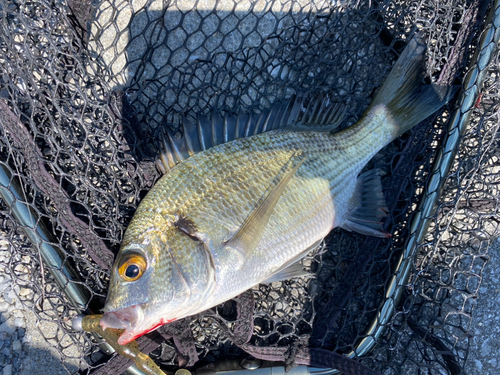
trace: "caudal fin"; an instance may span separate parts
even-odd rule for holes
[[[402,134],[431,115],[448,102],[456,91],[456,87],[446,86],[440,86],[435,84],[427,85],[422,85],[422,79],[424,75],[424,62],[426,46],[418,41],[417,38],[413,38],[409,43],[397,61],[388,77],[377,94],[368,111],[372,108],[382,104],[389,112],[397,127],[397,136]]]

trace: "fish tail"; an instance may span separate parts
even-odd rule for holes
[[[396,138],[431,115],[448,102],[453,96],[457,87],[447,86],[442,86],[434,84],[426,85],[422,85],[422,79],[424,75],[424,59],[426,46],[417,40],[417,38],[413,38],[398,59],[391,72],[379,91],[367,112],[374,110],[381,105],[385,108],[392,119],[394,128],[392,133]]]

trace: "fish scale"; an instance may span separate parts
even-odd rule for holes
[[[336,226],[368,235],[385,237],[380,220],[385,216],[384,201],[378,174],[372,171],[359,175],[366,164],[380,149],[444,105],[454,92],[452,88],[433,85],[421,86],[424,47],[413,39],[400,57],[386,81],[359,122],[340,132],[294,131],[293,127],[275,130],[221,144],[204,151],[204,142],[199,142],[200,150],[189,149],[192,155],[175,166],[160,179],[140,204],[127,230],[111,274],[110,286],[100,326],[125,329],[117,342],[124,344],[162,324],[201,312],[236,296],[256,284],[302,275],[299,261]],[[331,118],[319,112],[314,118]]]
[[[292,178],[277,205],[259,245],[251,258],[247,259],[246,265],[254,270],[243,282],[234,268],[228,271],[224,265],[234,259],[233,254],[226,254],[222,249],[215,254],[218,280],[226,280],[214,289],[214,293],[208,304],[213,305],[227,300],[227,293],[229,288],[233,297],[249,287],[262,281],[288,259],[293,258],[328,233],[335,225],[335,220],[342,222],[346,213],[343,209],[337,211],[335,201],[348,201],[357,175],[365,163],[374,154],[374,147],[359,147],[356,140],[360,138],[366,141],[365,132],[375,138],[369,145],[380,139],[380,135],[371,128],[378,128],[381,123],[369,127],[360,122],[360,131],[350,130],[333,135],[319,132],[291,132],[275,131],[211,148],[205,155],[199,154],[187,160],[184,167],[172,170],[168,178],[161,179],[143,202],[133,220],[146,221],[150,211],[169,210],[171,214],[182,213],[192,219],[201,233],[209,233],[213,242],[222,242],[241,225],[282,169],[295,158],[294,153],[299,149],[306,160]],[[246,195],[239,194],[238,184],[227,184],[227,176],[238,176],[245,186]],[[195,193],[203,185],[203,200]],[[186,247],[179,247],[176,251],[181,254],[186,253]],[[268,264],[266,268],[256,266],[262,263]],[[295,218],[291,223],[289,217]]]

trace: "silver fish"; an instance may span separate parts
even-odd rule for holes
[[[113,268],[101,327],[125,329],[118,342],[124,344],[166,323],[201,312],[234,297],[259,283],[285,279],[303,274],[298,262],[335,227],[384,238],[390,235],[382,231],[381,219],[386,215],[380,179],[376,170],[359,175],[367,162],[383,147],[442,107],[452,95],[454,89],[435,85],[421,86],[424,46],[413,39],[399,58],[386,81],[359,122],[345,130],[334,132],[278,129],[224,143],[192,155],[166,173],[142,201],[126,232]]]

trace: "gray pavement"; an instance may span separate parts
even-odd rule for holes
[[[500,240],[493,244],[489,250],[490,261],[486,264],[483,275],[483,279],[481,284],[472,322],[471,333],[474,335],[471,341],[471,352],[467,363],[466,370],[466,375],[495,375],[500,374],[500,359],[498,355],[500,352],[500,274]]]
[[[0,375],[60,375],[69,373],[66,369],[76,370],[80,363],[82,356],[78,345],[72,345],[72,340],[66,337],[58,331],[57,324],[48,320],[38,321],[31,308],[37,298],[30,289],[22,287],[13,282],[10,276],[6,271],[5,266],[9,264],[11,255],[8,249],[8,244],[3,234],[0,232]],[[61,359],[61,355],[51,343],[55,338],[67,341],[67,349],[64,363]],[[24,262],[16,266],[17,276],[27,275],[32,271],[28,256]]]

